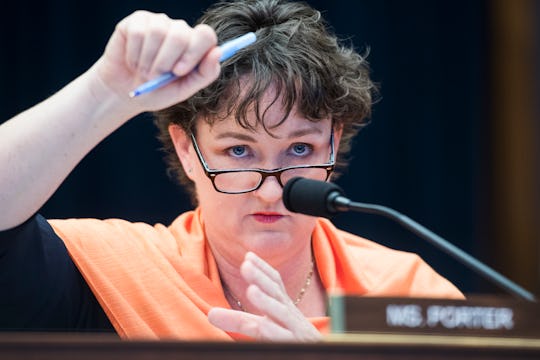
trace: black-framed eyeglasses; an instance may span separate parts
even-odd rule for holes
[[[245,169],[229,169],[225,170],[215,169],[210,169],[203,157],[193,133],[191,135],[192,142],[197,155],[206,175],[211,181],[216,191],[227,194],[238,194],[247,193],[259,189],[267,177],[275,177],[282,188],[290,179],[298,176],[322,181],[326,181],[330,176],[333,171],[335,166],[334,149],[334,133],[332,128],[330,139],[330,158],[328,162],[324,164],[290,166],[269,170],[257,168]]]

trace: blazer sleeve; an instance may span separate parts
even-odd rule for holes
[[[64,243],[56,234],[45,218],[37,214],[24,223],[12,229],[0,232],[0,331],[114,331],[113,327],[70,257]]]

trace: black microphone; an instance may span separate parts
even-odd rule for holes
[[[286,208],[290,211],[309,215],[329,218],[340,212],[353,211],[381,215],[393,220],[454,258],[488,280],[517,297],[533,302],[537,301],[534,295],[457,247],[408,217],[390,208],[374,204],[361,203],[352,201],[344,196],[343,190],[338,186],[332,183],[308,179],[299,177],[295,177],[288,181],[283,188],[283,201]]]

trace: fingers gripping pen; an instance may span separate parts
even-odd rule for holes
[[[222,62],[230,58],[238,51],[255,42],[256,36],[252,31],[237,38],[228,41],[219,46],[222,52],[219,61]],[[168,84],[179,78],[173,72],[168,72],[160,76],[144,83],[129,93],[129,97],[136,97],[143,94],[151,92]]]

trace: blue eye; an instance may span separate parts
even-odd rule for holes
[[[295,155],[306,155],[310,153],[311,148],[308,144],[302,143],[297,143],[292,146],[292,150]]]
[[[241,157],[246,155],[247,151],[245,146],[240,146],[234,146],[229,149],[230,154],[236,157]]]

